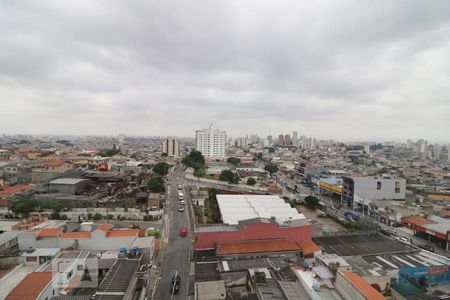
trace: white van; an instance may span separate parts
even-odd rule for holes
[[[184,200],[184,196],[182,192],[179,192],[178,195],[178,199],[180,200]]]

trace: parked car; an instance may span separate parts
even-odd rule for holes
[[[379,229],[379,233],[382,234],[386,235],[387,236],[391,236],[392,234],[393,233],[389,231],[384,229]]]
[[[395,222],[391,225],[394,227],[398,228],[399,227],[403,227],[404,225],[403,224],[398,222]]]
[[[432,252],[435,252],[434,247],[430,245],[419,245],[419,248]]]
[[[187,233],[187,229],[184,227],[183,226],[180,230],[180,236],[182,237],[186,237]]]
[[[184,209],[184,205],[179,205],[178,211],[180,212],[184,212],[185,208]]]
[[[400,237],[398,236],[394,238],[396,239],[396,240],[405,244],[411,244],[411,240],[410,239],[405,237]]]

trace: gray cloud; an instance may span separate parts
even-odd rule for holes
[[[401,139],[420,137],[446,142],[450,128],[450,74],[450,3],[446,1],[304,1],[143,1],[55,1],[9,1],[0,3],[0,132],[104,134],[192,135],[195,129],[207,126],[212,122],[234,136],[255,132],[264,135],[296,130],[303,134],[326,138],[350,138],[355,137]]]

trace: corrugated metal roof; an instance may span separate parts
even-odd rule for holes
[[[217,195],[217,200],[223,223],[233,225],[237,225],[239,221],[254,218],[268,218],[275,217],[278,223],[282,223],[294,219],[305,219],[304,215],[300,213],[278,196],[270,195]]]

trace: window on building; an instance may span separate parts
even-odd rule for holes
[[[67,275],[67,279],[70,279],[71,278],[73,274],[73,270],[71,270]]]
[[[400,183],[401,182],[397,181],[395,183],[395,193],[400,193]]]
[[[377,190],[381,190],[381,183],[379,180],[377,183]]]

